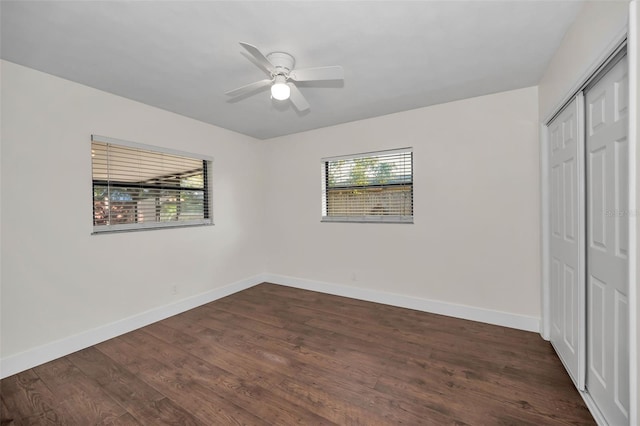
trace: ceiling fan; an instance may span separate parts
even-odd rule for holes
[[[239,42],[244,47],[262,69],[267,72],[269,78],[252,83],[224,93],[232,98],[247,94],[270,85],[272,97],[277,100],[284,100],[289,99],[296,109],[301,112],[310,109],[308,102],[293,82],[300,82],[322,80],[344,80],[343,68],[339,66],[333,66],[310,68],[294,69],[295,59],[289,54],[282,52],[275,52],[265,55],[256,47],[247,43]]]

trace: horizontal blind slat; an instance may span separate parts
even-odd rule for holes
[[[413,169],[412,162],[413,156],[411,148],[398,150],[341,157],[323,161],[325,172],[325,193],[323,198],[325,217],[334,217],[373,218],[388,217],[413,218]]]
[[[209,161],[172,154],[96,141],[92,141],[93,213],[94,231],[140,228],[148,228],[156,223],[166,226],[172,222],[178,224],[189,223],[194,224],[211,223],[208,196],[208,169]]]

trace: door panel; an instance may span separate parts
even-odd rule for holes
[[[628,253],[628,244],[629,224],[625,216],[619,220],[615,220],[615,238],[616,256],[622,259],[627,259]],[[619,170],[618,177],[628,177],[629,158],[628,155],[628,140],[625,138],[615,142],[614,146],[615,154],[615,168]],[[619,178],[615,180],[615,195],[616,211],[621,212],[628,208],[629,204],[628,199],[628,181],[621,182]]]
[[[571,350],[572,354],[577,352],[576,344],[577,338],[576,334],[577,330],[575,329],[576,323],[575,319],[576,315],[577,283],[576,273],[574,269],[565,264],[564,267],[564,281],[563,279],[564,299],[564,344]]]
[[[551,342],[578,388],[584,389],[584,375],[585,365],[584,342],[585,338],[584,329],[584,289],[581,284],[584,279],[584,239],[583,235],[584,215],[581,180],[583,177],[581,157],[581,146],[579,142],[579,129],[578,101],[574,100],[549,124],[550,150],[550,207],[551,219],[550,258],[551,271],[550,284],[551,304]]]
[[[589,235],[590,247],[596,249],[606,252],[606,236],[605,209],[604,204],[605,200],[606,184],[605,172],[606,164],[606,150],[603,148],[589,152],[589,168],[591,175],[588,187],[592,196],[589,199],[589,210],[588,215],[589,219]]]
[[[614,390],[614,401],[619,410],[628,413],[629,409],[630,393],[630,382],[628,370],[620,371],[621,366],[628,365],[629,345],[629,309],[627,297],[616,290],[615,297],[614,315],[616,323],[615,326],[614,347],[616,362],[614,365],[614,376],[619,377]]]
[[[597,378],[603,386],[606,386],[606,372],[604,367],[605,353],[605,319],[606,315],[605,302],[606,284],[591,275],[589,281],[590,288],[589,295],[590,304],[589,309],[590,318],[588,335],[590,340],[589,349],[589,367],[593,373],[595,378]]]
[[[564,178],[564,211],[564,223],[565,239],[571,243],[575,243],[576,235],[576,210],[577,206],[573,202],[576,198],[576,194],[574,194],[577,188],[576,177],[577,170],[575,157],[568,160],[563,163]]]
[[[588,223],[587,267],[588,297],[587,322],[588,362],[586,385],[588,391],[610,425],[628,425],[629,398],[628,289],[628,145],[627,136],[628,130],[627,61],[625,56],[603,76],[585,95],[586,127]]]

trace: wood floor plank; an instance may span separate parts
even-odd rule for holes
[[[125,365],[130,362],[130,358],[121,356],[127,352],[136,352],[144,357],[144,362],[137,364],[138,376],[163,394],[174,400],[183,400],[182,406],[201,421],[229,425],[266,425],[267,423],[235,404],[232,399],[226,399],[218,394],[215,387],[203,386],[198,379],[189,374],[190,370],[184,366],[190,361],[194,363],[204,362],[187,353],[181,352],[174,347],[170,357],[166,356],[168,351],[157,349],[171,346],[145,333],[140,332],[112,340],[98,345],[98,349]],[[206,382],[212,380],[211,376],[199,378]],[[191,396],[187,399],[182,399],[186,391]],[[139,345],[144,345],[142,352]],[[132,341],[126,337],[134,337]]]
[[[434,330],[430,329],[427,335],[423,329],[418,332],[412,332],[412,327],[402,327],[398,326],[388,327],[384,325],[385,321],[379,320],[379,315],[367,321],[360,319],[321,310],[322,315],[313,312],[318,306],[308,306],[303,307],[294,305],[288,309],[288,314],[302,312],[301,318],[313,317],[306,324],[331,331],[332,330],[341,329],[349,332],[349,337],[354,337],[384,345],[388,342],[394,342],[400,337],[404,343],[402,350],[424,355],[425,347],[442,349],[459,353],[475,352],[487,345],[487,340],[467,333],[464,340],[455,338],[455,332],[444,328]],[[503,359],[509,360],[514,359],[514,353],[509,344],[503,338],[501,343],[496,345],[494,356],[502,355]],[[256,300],[249,301],[252,310],[260,310],[267,309]],[[469,321],[458,321],[462,323],[472,323]],[[518,349],[521,354],[522,350],[521,344]],[[349,327],[341,327],[346,323]],[[359,302],[373,304],[369,302]],[[501,328],[493,326],[499,330]],[[409,322],[405,321],[405,325]]]
[[[114,422],[118,418],[126,413],[125,409],[115,402],[103,389],[100,385],[83,374],[78,368],[65,358],[61,358],[34,368],[37,374],[61,402],[55,406],[54,411],[68,422],[74,424],[102,424]],[[76,410],[79,405],[84,410]]]
[[[14,420],[15,412],[12,416],[9,412],[9,410],[5,404],[3,398],[0,398],[0,426],[7,426],[13,422]],[[0,394],[1,396],[1,391]]]
[[[324,352],[307,350],[304,344],[304,339],[301,334],[267,324],[247,321],[242,317],[231,315],[227,312],[216,310],[209,311],[203,310],[204,315],[197,319],[196,323],[206,328],[212,328],[220,330],[232,328],[225,333],[225,338],[244,341],[253,344],[257,356],[278,362],[300,362],[300,368],[322,366],[323,370],[329,369],[328,373],[335,373],[349,379],[353,382],[372,387],[376,379],[378,366],[372,367],[366,362],[368,357],[366,353],[353,351],[347,356],[336,357],[334,353],[328,354]],[[267,345],[272,349],[268,352],[259,350]]]
[[[377,326],[410,331],[414,329],[421,333],[435,331],[457,333],[464,332],[466,339],[478,336],[486,342],[495,342],[502,345],[511,344],[518,345],[518,350],[522,350],[521,344],[538,341],[540,336],[535,333],[524,333],[519,330],[479,323],[472,321],[458,320],[452,323],[451,318],[446,316],[433,314],[425,315],[423,312],[337,296],[327,295],[317,298],[318,293],[277,285],[261,285],[259,291],[255,293],[257,297],[264,297],[269,294],[274,295],[281,299],[289,299],[293,305],[308,307],[334,315],[338,314],[344,317],[374,324]],[[532,345],[527,348],[534,350],[540,345]],[[305,301],[296,303],[296,299]],[[335,309],[340,306],[344,309]]]
[[[234,318],[233,324],[248,329],[253,329],[262,334],[282,339],[292,344],[299,353],[310,353],[317,357],[324,357],[325,361],[330,364],[340,363],[345,364],[351,363],[351,367],[347,367],[349,371],[360,369],[364,370],[379,367],[381,363],[386,363],[393,359],[397,353],[404,350],[396,346],[391,347],[367,340],[363,340],[349,332],[344,334],[335,331],[313,327],[299,321],[291,321],[282,327],[275,327],[266,323],[253,321],[245,315],[238,315],[222,310],[214,310],[213,315],[218,316],[222,319]],[[429,348],[424,348],[417,356],[429,357]],[[370,371],[362,371],[363,376],[374,378],[374,373]],[[375,352],[375,356],[370,355]]]
[[[107,423],[105,423],[105,426],[141,426],[141,423],[136,420],[131,414],[127,412],[121,416],[111,422]]]
[[[129,405],[135,402],[140,402],[145,404],[163,399],[163,395],[142,381],[131,373],[122,365],[115,362],[94,347],[90,347],[67,356],[69,360],[87,376],[93,379],[109,392],[110,396],[123,406]]]
[[[340,421],[342,413],[355,411],[359,412],[358,418],[368,424],[379,424],[386,417],[391,424],[402,424],[407,422],[400,420],[393,412],[380,412],[379,407],[393,406],[394,400],[365,387],[356,386],[339,372],[323,369],[319,370],[308,365],[294,369],[296,373],[284,381],[292,388],[285,389],[278,379],[271,381],[272,376],[268,373],[278,372],[279,368],[267,362],[259,370],[259,375],[247,371],[244,367],[248,363],[256,363],[255,359],[245,359],[250,351],[238,351],[233,344],[228,347],[230,352],[236,352],[232,354],[231,358],[227,358],[218,353],[215,358],[218,363],[222,362],[228,371],[238,372],[239,376],[249,381],[257,383],[264,383],[273,392],[286,399],[290,399],[292,395],[289,391],[297,387],[291,383],[298,380],[297,388],[306,387],[309,393],[314,394],[329,392],[333,399],[335,406],[321,406],[311,403],[305,398],[296,400],[297,402],[320,415],[332,421]],[[421,424],[418,418],[408,413],[403,413],[402,418],[410,418],[409,424]],[[154,328],[159,336],[175,335],[175,332],[157,331],[157,329],[163,329],[160,325]],[[201,329],[196,332],[203,336],[207,334],[207,329]],[[201,355],[198,348],[192,348],[191,352]],[[351,418],[346,424],[359,423]]]
[[[125,368],[93,347],[68,355],[69,360],[75,364],[84,374],[98,382],[106,390],[110,397],[114,399],[140,422],[144,424],[150,424],[155,421],[159,424],[170,424],[195,425],[206,424],[197,420],[184,409],[170,400],[165,396],[131,373]]]
[[[440,362],[432,362],[422,365],[408,363],[406,368],[390,370],[389,375],[403,383],[413,383],[417,386],[426,386],[431,390],[435,390],[440,394],[452,397],[462,392],[470,397],[483,399],[490,398],[492,403],[499,404],[502,408],[506,412],[514,407],[521,408],[525,407],[528,413],[535,412],[543,419],[552,418],[559,412],[565,412],[565,417],[576,422],[590,415],[581,400],[572,395],[568,400],[563,392],[557,392],[552,388],[547,388],[542,392],[534,387],[521,385],[521,381],[487,370],[475,370],[464,368],[453,368],[448,364]]]
[[[301,422],[305,424],[332,424],[328,420],[290,401],[277,398],[273,394],[270,386],[260,386],[265,383],[274,384],[266,378],[269,374],[282,368],[284,358],[274,355],[273,350],[259,351],[248,342],[237,338],[216,342],[230,351],[229,355],[235,359],[240,359],[259,368],[250,373],[248,379],[234,374],[216,377],[213,379],[219,391],[242,402],[244,407],[255,415],[275,424],[296,424]],[[147,331],[159,337],[176,336],[178,332],[165,330],[160,323],[147,328]],[[216,375],[203,369],[204,365],[200,365],[200,371],[195,371],[191,374],[200,377],[206,376],[210,378]],[[273,402],[267,404],[256,404],[256,399]],[[233,365],[233,361],[227,361],[226,366]],[[192,352],[199,355],[196,347]],[[281,377],[276,377],[275,382],[280,381]],[[248,370],[240,370],[242,375]],[[182,367],[188,369],[187,364]],[[212,362],[218,362],[214,358]],[[285,360],[284,365],[288,365]]]
[[[3,413],[3,417],[17,419],[31,417],[41,415],[53,409],[57,402],[55,395],[51,393],[48,387],[44,384],[33,370],[27,370],[23,372],[9,377],[2,380],[0,390],[7,412]]]
[[[74,423],[69,423],[66,419],[53,410],[49,410],[47,411],[36,415],[23,418],[16,419],[13,423],[10,423],[11,426],[36,426],[45,425],[49,426],[58,425],[68,425]]]
[[[209,423],[199,421],[186,410],[167,397],[158,400],[148,401],[140,405],[131,406],[130,410],[135,418],[145,425],[181,425],[188,426],[209,425]]]
[[[182,371],[192,378],[190,385],[190,394],[200,390],[209,389],[209,394],[214,393],[234,401],[242,401],[249,411],[254,413],[250,423],[261,424],[260,418],[268,418],[273,419],[278,423],[290,424],[292,412],[306,424],[329,424],[330,422],[312,412],[307,412],[301,407],[294,405],[295,409],[290,409],[294,401],[274,399],[273,403],[266,407],[261,404],[255,404],[255,395],[260,395],[260,399],[268,399],[273,397],[272,386],[261,386],[263,381],[254,377],[250,380],[246,380],[218,367],[207,363],[187,352],[180,354],[174,353],[170,356],[166,356],[173,346],[169,345],[150,335],[145,338],[142,332],[132,336],[128,336],[131,344],[148,348],[147,357],[153,357],[160,353],[159,359],[163,358],[175,360]],[[157,365],[150,372],[162,371],[162,367]],[[165,388],[154,387],[167,395]],[[147,327],[145,331],[151,331],[155,327]],[[160,333],[177,336],[177,333]],[[168,376],[172,374],[170,370],[164,373]],[[182,341],[189,340],[182,337],[177,337]]]
[[[347,425],[594,425],[593,419],[549,343],[542,340],[538,334],[368,302],[264,283],[0,381],[2,420],[17,425],[63,424],[68,425],[160,425],[164,424],[197,425],[229,424],[242,425],[338,424]]]

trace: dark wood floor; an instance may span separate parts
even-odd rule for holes
[[[263,284],[7,378],[0,382],[2,425],[70,424],[157,425],[163,424],[194,425],[264,424],[415,425],[532,425],[595,424],[549,344],[537,334],[269,284]]]

